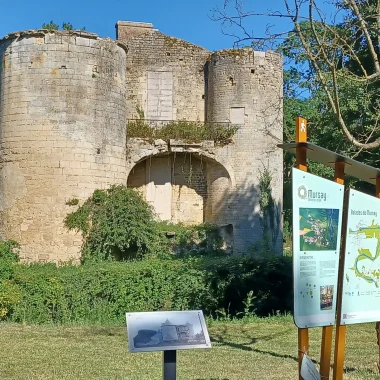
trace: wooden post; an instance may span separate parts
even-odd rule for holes
[[[341,312],[342,304],[344,275],[345,255],[346,234],[348,213],[348,193],[346,193],[344,204],[343,216],[341,245],[339,265],[338,287],[337,300],[337,313],[336,311],[337,318],[335,340],[334,360],[333,373],[333,380],[343,380],[344,362],[345,355],[346,335],[346,325],[341,325]],[[344,172],[344,163],[341,163],[342,167]]]
[[[296,142],[307,142],[307,120],[303,118],[297,116],[296,121]],[[300,170],[307,171],[307,163],[306,159],[307,157],[306,148],[301,147],[297,147],[296,150],[296,167]]]
[[[298,350],[299,372],[299,379],[302,380],[301,373],[301,368],[303,356],[305,352],[308,352],[309,348],[309,332],[307,328],[298,328]],[[307,142],[307,120],[298,116],[296,119],[296,142]],[[306,148],[300,147],[296,147],[296,167],[300,170],[307,171],[307,155]]]
[[[322,341],[321,345],[320,368],[320,374],[322,378],[329,378],[330,372],[330,365],[332,349],[333,333],[333,326],[326,326],[322,328]],[[334,181],[340,184],[344,185],[344,162],[336,162],[335,165]]]
[[[376,325],[377,339],[377,343],[379,347],[379,361],[377,364],[377,366],[380,373],[380,322],[377,322]],[[380,198],[380,177],[378,178],[376,178],[376,197],[379,198]]]

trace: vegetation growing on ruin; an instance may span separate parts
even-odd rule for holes
[[[161,121],[152,121],[141,119],[129,120],[127,124],[127,138],[143,138],[152,141],[157,139],[161,139],[167,142],[171,139],[181,140],[187,143],[199,143],[206,140],[211,140],[217,145],[226,145],[232,143],[233,137],[238,130],[237,126],[226,123],[215,123],[213,122],[205,123],[194,121],[169,121],[165,122]]]
[[[136,191],[122,186],[113,186],[106,190],[96,190],[86,202],[75,211],[67,216],[65,223],[70,230],[76,230],[82,232],[84,241],[82,248],[82,260],[92,259],[98,261],[112,259],[124,260],[140,258],[148,254],[153,255],[160,251],[160,242],[155,230],[154,216],[151,208]]]
[[[264,169],[259,171],[259,194],[260,216],[260,222],[263,234],[263,240],[264,250],[270,252],[274,250],[278,236],[280,232],[280,210],[277,206],[272,193],[272,175],[268,167],[264,167]]]
[[[226,49],[218,51],[213,54],[215,54],[221,57],[224,57],[229,56],[234,58],[239,57],[239,58],[244,57],[248,55],[249,56],[253,55],[253,51],[252,48],[246,47],[245,48],[241,48],[237,49],[237,48],[230,49]]]
[[[125,319],[125,312],[142,311],[202,309],[207,316],[229,319],[254,313],[265,316],[274,311],[283,312],[290,311],[292,304],[291,286],[292,282],[291,259],[282,257],[259,258],[239,256],[235,257],[212,258],[208,257],[188,258],[147,259],[129,262],[110,262],[90,263],[78,266],[68,264],[59,266],[51,263],[27,265],[15,263],[13,273],[6,279],[0,277],[0,320],[21,323],[35,324],[50,323],[95,323],[100,324],[117,323],[122,324]]]
[[[42,29],[53,30],[59,30],[59,25],[53,22],[55,21],[51,20],[49,23],[45,23],[42,25]],[[69,22],[63,22],[62,25],[62,30],[71,31],[76,29],[78,28],[74,28],[74,26]],[[83,27],[79,30],[85,31],[86,29],[87,28]]]
[[[160,235],[166,250],[168,250],[177,257],[204,256],[220,257],[228,255],[231,251],[231,247],[228,247],[220,234],[218,226],[206,223],[193,226],[185,226],[182,224],[175,224],[163,221],[161,222],[156,222],[156,232]]]
[[[66,205],[71,206],[75,206],[79,204],[79,199],[75,198],[70,198],[72,199],[68,199],[65,203]]]
[[[3,241],[0,240],[0,259],[1,261],[18,262],[19,259],[18,254],[19,244],[13,240]]]
[[[168,36],[164,35],[163,37],[166,45],[171,48],[177,46],[183,47],[187,49],[187,48],[191,48],[195,46],[186,41],[182,40],[178,38]]]
[[[227,254],[228,250],[220,236],[216,226],[205,224],[188,227],[184,225],[158,221],[149,205],[138,192],[132,189],[119,185],[106,190],[96,190],[90,198],[75,211],[69,214],[64,222],[70,230],[75,230],[82,233],[84,241],[82,248],[82,262],[93,261],[116,260],[121,261],[139,259],[146,257],[190,256],[199,255],[223,256]]]

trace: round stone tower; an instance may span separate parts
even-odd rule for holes
[[[25,260],[56,261],[79,257],[81,238],[78,234],[68,232],[63,223],[65,216],[76,209],[76,205],[90,196],[95,189],[104,188],[116,183],[126,183],[126,102],[125,95],[126,51],[122,44],[106,39],[100,39],[93,33],[38,30],[11,34],[0,40],[0,239],[14,239],[22,245],[21,256]]]
[[[225,197],[225,206],[218,217],[233,220],[234,234],[234,246],[237,251],[244,251],[255,242],[270,240],[271,245],[278,249],[282,246],[282,226],[281,221],[282,203],[282,171],[277,169],[282,166],[282,153],[276,146],[282,139],[282,60],[280,55],[272,52],[257,52],[248,48],[236,50],[224,50],[213,53],[208,64],[207,79],[207,121],[228,122],[238,127],[238,131],[234,137],[234,145],[223,148],[219,153],[222,160],[230,163],[233,168],[237,188],[230,189],[229,195]],[[266,173],[270,173],[271,177],[272,196],[276,206],[270,221],[266,220],[259,205],[260,193],[260,179]],[[270,236],[264,236],[266,228],[266,223],[275,223],[275,228],[269,228]]]

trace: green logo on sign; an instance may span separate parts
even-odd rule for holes
[[[307,197],[307,190],[305,186],[303,185],[302,185],[298,187],[298,195],[300,199],[306,199]]]

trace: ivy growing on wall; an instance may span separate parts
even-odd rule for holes
[[[100,261],[110,259],[124,260],[140,258],[148,254],[158,254],[161,248],[159,238],[156,234],[154,216],[152,209],[137,192],[124,186],[113,186],[106,190],[96,190],[90,198],[80,207],[66,217],[65,224],[71,230],[81,231],[84,241],[82,248],[82,261],[90,260]]]
[[[96,190],[89,199],[75,211],[69,214],[64,221],[67,229],[81,232],[83,237],[82,256],[82,261],[94,261],[115,260],[122,261],[139,259],[145,257],[170,257],[174,255],[222,255],[227,253],[224,242],[219,234],[218,227],[206,224],[188,227],[159,221],[150,206],[136,190],[120,185],[115,185],[106,190]]]
[[[259,195],[260,217],[260,222],[263,234],[263,241],[265,248],[269,251],[275,248],[276,243],[280,230],[280,211],[272,195],[272,175],[268,167],[266,167],[259,173]]]
[[[207,140],[211,140],[218,145],[226,145],[232,142],[233,137],[237,131],[239,127],[223,123],[205,123],[193,121],[170,121],[166,122],[154,121],[155,120],[150,121],[142,119],[136,119],[134,120],[129,120],[127,124],[127,138],[143,138],[152,141],[156,139],[161,139],[165,141],[172,139],[176,139],[181,140],[187,143],[198,143]]]

